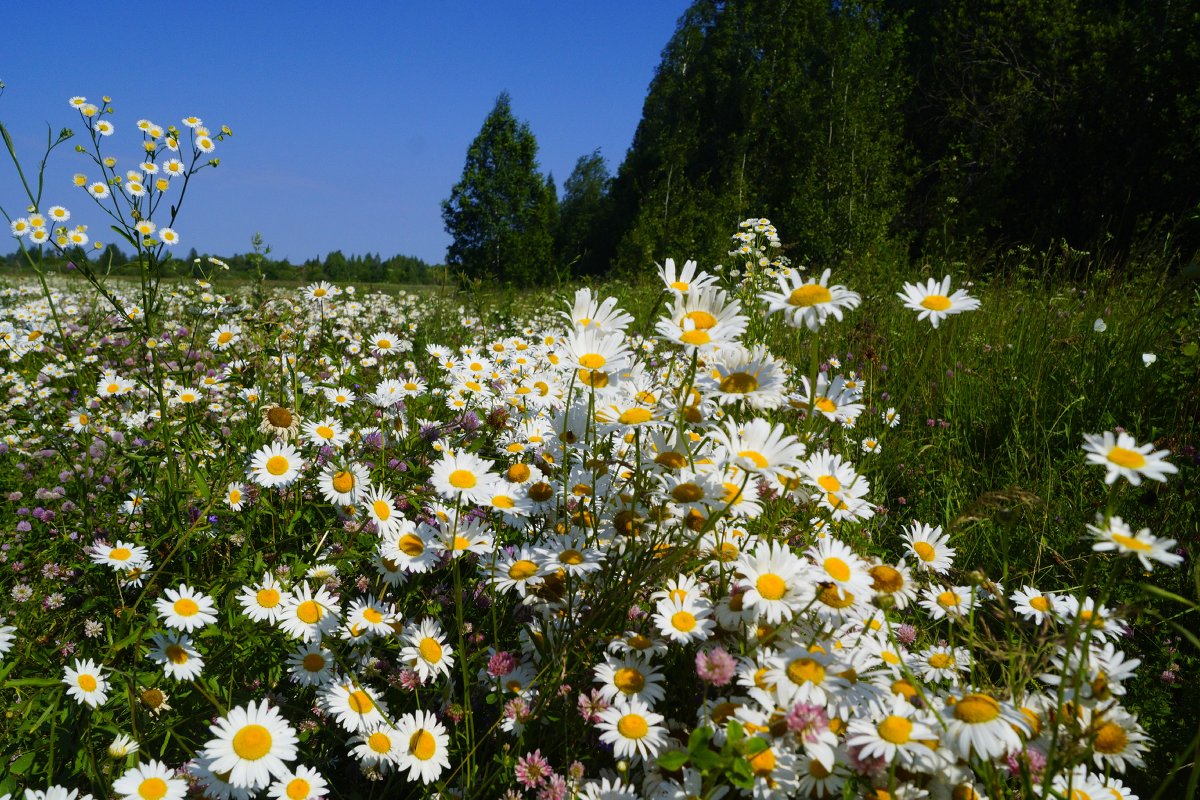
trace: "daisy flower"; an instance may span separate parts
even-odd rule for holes
[[[699,350],[710,351],[736,341],[745,331],[748,318],[741,314],[741,303],[735,298],[730,298],[725,290],[714,285],[703,289],[675,296],[673,306],[667,318],[656,322],[656,331],[665,339]]]
[[[209,337],[208,344],[210,348],[216,351],[221,351],[233,346],[239,341],[241,332],[240,326],[231,323],[221,325],[216,328]]]
[[[426,617],[418,624],[410,623],[405,629],[402,636],[405,643],[400,652],[399,658],[417,672],[423,683],[439,675],[449,675],[450,667],[454,664],[453,649],[446,643],[444,631],[436,620]]]
[[[631,652],[619,657],[606,653],[603,663],[596,664],[593,668],[594,681],[600,684],[599,693],[604,700],[614,702],[619,699],[632,700],[637,699],[652,704],[660,702],[665,696],[664,675],[650,665],[648,658]]]
[[[335,406],[342,407],[347,407],[353,404],[357,398],[356,394],[352,390],[342,387],[328,388],[324,390],[324,394],[328,402]]]
[[[906,307],[919,312],[918,321],[928,319],[935,329],[946,316],[976,309],[980,306],[979,300],[970,297],[964,289],[956,290],[953,294],[949,294],[951,278],[948,274],[941,282],[929,278],[925,284],[913,284],[905,283],[903,291],[896,294]]]
[[[292,410],[280,405],[273,404],[265,407],[261,410],[262,418],[258,430],[264,434],[271,435],[282,441],[286,441],[296,436],[300,429],[300,419]]]
[[[369,473],[365,467],[356,463],[340,464],[328,463],[322,468],[317,480],[318,487],[323,497],[329,502],[343,507],[357,504],[369,481]]]
[[[711,617],[711,607],[706,603],[691,599],[668,598],[659,602],[652,620],[663,636],[677,643],[687,644],[707,640],[711,635],[717,625]]]
[[[280,779],[291,772],[285,763],[296,760],[298,737],[287,720],[264,700],[258,706],[252,701],[248,706],[235,708],[209,728],[214,736],[204,746],[202,753],[207,762],[206,766],[215,774],[228,775],[227,780],[234,787],[256,790],[268,786],[272,776]]]
[[[767,541],[758,543],[752,553],[745,555],[735,563],[735,571],[742,578],[738,583],[746,588],[740,602],[744,608],[769,624],[773,625],[790,618],[811,596],[804,563],[785,545]]]
[[[156,600],[155,607],[166,626],[178,630],[189,632],[216,622],[216,609],[212,598],[181,583],[178,589],[166,589],[164,597]]]
[[[290,636],[308,641],[319,641],[322,636],[337,629],[340,623],[340,609],[336,598],[322,585],[314,594],[307,583],[301,583],[290,595],[284,603],[278,618],[278,626]]]
[[[321,696],[322,704],[326,711],[336,717],[339,724],[346,730],[353,733],[362,731],[385,722],[386,705],[379,699],[375,691],[362,684],[355,684],[338,681],[328,686]]]
[[[849,593],[859,595],[868,594],[871,589],[872,579],[866,564],[847,545],[836,539],[829,537],[819,541],[807,554],[816,564],[815,579],[824,584],[833,584],[842,595]]]
[[[1046,621],[1054,619],[1062,604],[1057,596],[1051,593],[1044,593],[1031,586],[1026,585],[1019,590],[1014,592],[1009,598],[1013,604],[1013,610],[1024,618],[1029,619],[1040,625]]]
[[[326,282],[322,281],[302,288],[302,295],[311,302],[320,303],[331,299],[341,293],[339,289]]]
[[[476,505],[486,504],[492,495],[499,476],[491,472],[494,462],[485,460],[471,453],[463,451],[453,455],[445,454],[433,467],[430,482],[436,492],[445,499]]]
[[[1140,485],[1142,477],[1165,482],[1167,474],[1176,473],[1178,468],[1162,458],[1169,454],[1168,450],[1153,451],[1153,444],[1138,445],[1133,437],[1123,431],[1116,436],[1111,432],[1107,431],[1102,434],[1085,434],[1085,444],[1083,448],[1088,462],[1106,467],[1105,484],[1113,484],[1118,477],[1124,477],[1135,486]]]
[[[1130,766],[1141,768],[1145,766],[1142,755],[1148,748],[1150,741],[1136,717],[1117,705],[1102,712],[1092,710],[1087,728],[1092,735],[1093,760],[1099,770],[1111,767],[1122,774]]]
[[[293,680],[303,686],[324,686],[333,680],[336,663],[333,654],[318,643],[313,642],[303,646],[288,656],[288,668]]]
[[[1087,525],[1087,529],[1093,533],[1097,540],[1093,547],[1093,551],[1107,551],[1114,550],[1121,554],[1135,554],[1146,571],[1153,571],[1153,562],[1159,562],[1171,568],[1183,562],[1183,557],[1171,551],[1176,547],[1176,539],[1162,539],[1152,536],[1149,528],[1144,528],[1135,533],[1120,517],[1112,516],[1100,526]]]
[[[805,453],[805,447],[795,436],[787,434],[784,425],[772,425],[768,420],[759,418],[743,424],[731,419],[723,428],[715,430],[712,435],[716,448],[715,457],[721,463],[725,463],[752,474],[768,478],[778,477],[786,471],[798,468]]]
[[[946,681],[957,681],[958,674],[969,670],[971,663],[970,652],[964,648],[955,648],[939,645],[909,656],[907,666],[912,672],[919,675],[923,681],[932,683]]]
[[[384,538],[379,547],[379,553],[382,558],[392,562],[406,572],[421,573],[429,571],[438,561],[440,550],[437,546],[439,531],[426,523],[415,524],[404,519],[397,531],[392,535]]]
[[[882,758],[886,763],[920,771],[931,770],[936,764],[935,752],[925,743],[938,741],[938,736],[934,729],[920,719],[916,708],[900,696],[895,696],[887,714],[877,721],[862,717],[852,720],[848,725],[846,743],[849,748],[858,748],[857,759]]]
[[[491,582],[496,591],[503,592],[514,590],[521,598],[525,597],[529,589],[542,583],[544,568],[536,562],[537,555],[531,550],[523,547],[513,552],[500,555],[491,568]]]
[[[148,556],[147,548],[120,541],[113,545],[99,544],[93,545],[92,562],[105,565],[119,572],[123,572],[144,564]]]
[[[954,694],[947,698],[947,703],[941,717],[946,727],[943,742],[964,759],[977,758],[988,760],[1002,757],[1023,747],[1022,736],[1029,733],[1029,725],[1024,715],[1008,704],[997,700],[986,693]]]
[[[349,743],[352,747],[352,753],[362,765],[385,769],[389,766],[397,763],[405,744],[399,735],[398,730],[388,721],[371,727],[352,737]]]
[[[437,779],[449,766],[448,748],[449,738],[445,726],[428,711],[404,714],[397,722],[398,739],[405,744],[397,760],[398,770],[408,770],[408,779],[412,781],[419,778],[425,785]]]
[[[189,636],[176,632],[157,633],[152,637],[153,647],[149,655],[150,659],[162,666],[165,674],[172,679],[179,681],[187,681],[198,677],[203,671],[204,661],[200,653],[193,645]]]
[[[266,572],[259,583],[244,587],[237,599],[245,615],[254,621],[275,624],[279,619],[290,596],[270,572]]]
[[[299,764],[295,769],[286,772],[278,777],[276,781],[272,783],[268,790],[269,796],[274,800],[317,800],[327,795],[329,786],[327,782],[319,772]]]
[[[107,699],[108,682],[103,674],[103,670],[90,659],[84,660],[75,659],[74,667],[65,667],[62,682],[68,686],[67,694],[73,697],[78,702],[95,708],[103,704]]]
[[[176,776],[174,771],[159,761],[152,759],[127,771],[113,783],[113,791],[123,800],[184,800],[188,786],[187,781]]]
[[[831,315],[840,322],[843,318],[843,311],[855,309],[861,303],[861,296],[841,285],[828,286],[831,269],[826,269],[817,281],[805,281],[802,275],[795,273],[789,276],[779,275],[779,292],[764,292],[761,297],[767,303],[769,313],[782,312],[789,325],[796,327],[806,326],[811,331],[816,332]]]
[[[359,500],[365,508],[369,519],[375,523],[377,533],[383,537],[389,536],[399,529],[403,519],[395,507],[395,501],[391,492],[385,488],[379,488],[369,485],[364,490]]]
[[[913,520],[910,530],[905,533],[905,539],[916,559],[919,567],[943,574],[947,573],[951,567],[956,550],[948,546],[949,536],[944,534],[940,526],[934,527]]]
[[[464,556],[468,553],[485,554],[495,551],[494,537],[486,522],[472,518],[462,517],[455,526],[445,525],[435,545],[453,558]]]
[[[697,269],[697,262],[693,260],[687,260],[681,269],[677,270],[673,259],[667,258],[658,270],[659,276],[667,289],[677,294],[684,294],[711,286],[717,283],[718,277]]]
[[[304,466],[304,462],[299,452],[289,444],[282,442],[275,442],[264,446],[252,456],[249,472],[250,479],[261,486],[268,487],[286,487],[296,480]]]
[[[652,761],[665,749],[667,742],[667,730],[663,723],[665,718],[659,714],[652,712],[647,704],[639,699],[627,700],[622,699],[601,713],[597,726],[601,732],[600,740],[613,746],[615,758],[627,758],[635,764],[641,759]]]
[[[7,621],[6,617],[0,616],[0,658],[7,654],[11,648],[15,637],[16,627],[5,624]]]
[[[910,571],[906,562],[902,558],[893,565],[879,564],[870,567],[869,572],[871,579],[871,589],[878,595],[884,595],[892,598],[896,608],[902,610],[917,598],[917,588],[913,581]]]
[[[228,484],[225,496],[225,504],[233,511],[241,511],[245,503],[245,485],[236,481]]]
[[[975,588],[970,586],[956,586],[949,588],[930,587],[923,590],[921,599],[919,603],[929,614],[932,619],[936,620],[947,619],[952,622],[966,617],[977,604],[977,596]]]

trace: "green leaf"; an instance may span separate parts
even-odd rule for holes
[[[704,771],[716,769],[722,765],[723,760],[719,754],[712,750],[707,748],[703,748],[695,751],[690,754],[690,763],[697,770]]]
[[[20,756],[9,768],[10,772],[17,775],[22,775],[26,774],[32,765],[35,758],[35,751],[31,750]]]
[[[5,688],[11,688],[21,686],[27,686],[44,687],[57,685],[61,680],[57,678],[23,678],[9,681],[5,683]]]
[[[657,759],[658,764],[664,771],[673,772],[679,770],[688,762],[689,758],[688,752],[680,750],[673,750],[662,754]]]
[[[728,723],[726,737],[727,748],[730,746],[736,746],[744,737],[744,730],[740,723],[735,720],[732,720]]]
[[[769,743],[761,737],[756,736],[749,739],[746,743],[744,753],[747,758],[755,756],[769,748]]]
[[[707,726],[697,727],[690,735],[688,743],[688,751],[693,753],[701,749],[708,749],[708,745],[713,735],[712,729]]]
[[[1200,345],[1196,342],[1189,342],[1181,347],[1181,352],[1184,356],[1191,357],[1196,357],[1200,352]]]
[[[1200,610],[1200,606],[1193,601],[1171,592],[1151,584],[1144,583],[1140,586],[1145,592],[1189,607],[1194,610]]]
[[[754,782],[754,778],[753,773],[748,762],[742,759],[737,759],[733,763],[727,773],[729,779],[731,783],[740,788],[747,790],[753,790]]]

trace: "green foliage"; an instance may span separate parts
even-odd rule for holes
[[[530,286],[543,277],[552,253],[554,223],[557,216],[557,201],[552,180],[544,179],[538,169],[536,139],[527,124],[518,122],[513,115],[508,94],[502,93],[486,119],[479,134],[469,147],[461,181],[453,187],[450,198],[442,203],[442,211],[446,229],[453,239],[447,254],[447,265],[468,280],[495,279]]]
[[[889,223],[901,207],[904,187],[901,104],[908,84],[898,67],[903,55],[903,30],[872,4],[831,7],[825,3],[758,0],[724,3],[700,0],[685,13],[666,49],[650,90],[632,147],[617,176],[614,194],[621,235],[617,265],[630,273],[666,256],[682,257],[726,251],[728,230],[753,211],[764,213],[798,238],[786,244],[794,257],[823,262],[851,253],[866,254],[888,236]]]
[[[597,275],[606,271],[612,252],[612,244],[609,193],[611,178],[605,161],[598,151],[580,157],[565,184],[555,242],[556,262],[561,265],[569,265],[574,275]]]

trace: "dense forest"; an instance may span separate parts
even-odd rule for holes
[[[1197,246],[1200,188],[1200,6],[1166,0],[1089,2],[1073,0],[873,0],[852,4],[814,0],[697,0],[681,17],[657,68],[632,145],[613,176],[598,153],[583,155],[566,183],[557,213],[544,210],[543,179],[530,152],[534,132],[514,120],[505,95],[485,123],[454,194],[520,216],[555,220],[555,235],[530,242],[516,260],[549,263],[578,275],[638,272],[665,257],[721,257],[739,220],[765,214],[779,227],[788,256],[809,263],[859,263],[877,258],[994,260],[1008,251],[1087,251],[1115,266],[1146,245],[1188,258]],[[496,275],[498,263],[452,247],[448,264],[469,276]],[[485,252],[480,230],[463,231],[448,219],[447,230]],[[499,267],[502,277],[521,283],[529,272]],[[480,176],[481,151],[494,173]],[[505,157],[505,149],[520,146],[521,158]]]

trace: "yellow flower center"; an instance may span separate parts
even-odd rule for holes
[[[319,603],[313,600],[306,600],[298,605],[296,611],[297,618],[306,624],[315,624],[322,618],[323,611]]]
[[[360,689],[350,693],[347,700],[349,708],[354,712],[358,714],[364,714],[368,713],[373,709],[375,705],[373,700],[367,693]]]
[[[424,543],[419,537],[414,534],[409,533],[402,536],[398,544],[398,548],[406,555],[414,558],[421,555],[425,549]]]
[[[332,440],[335,436],[335,432],[330,426],[321,425],[316,428],[316,431],[319,437],[326,440]]]
[[[252,761],[258,760],[269,753],[273,744],[270,732],[263,725],[251,724],[243,727],[233,736],[232,747],[236,755],[242,759]]]
[[[1117,446],[1113,446],[1107,454],[1107,459],[1120,467],[1132,469],[1139,469],[1145,466],[1146,460],[1143,455],[1133,450]]]
[[[382,614],[376,609],[368,607],[362,611],[362,617],[372,624],[379,624],[382,620]]]
[[[595,353],[589,353],[580,357],[579,362],[580,366],[588,370],[594,370],[602,368],[607,362],[607,359],[602,355]]]
[[[137,792],[138,796],[144,800],[159,800],[166,795],[168,788],[166,781],[158,777],[152,777],[144,780],[138,785]]]
[[[373,511],[378,519],[385,522],[390,519],[392,511],[389,503],[382,499],[378,499],[372,502]]]
[[[935,560],[936,556],[936,552],[933,546],[923,541],[918,541],[913,544],[913,549],[921,560],[927,562],[931,562]]]
[[[241,502],[242,495],[241,490],[233,489],[229,491],[228,499],[230,504],[236,505]]]
[[[82,674],[77,677],[77,682],[80,688],[87,692],[91,692],[96,690],[98,683],[95,677],[89,674]]]
[[[326,665],[326,660],[324,656],[319,653],[310,653],[305,655],[302,661],[302,665],[305,670],[309,672],[318,672],[324,669]]]
[[[925,308],[934,311],[943,311],[949,309],[951,305],[949,298],[943,295],[929,295],[922,300],[920,305]]]
[[[939,593],[936,599],[938,604],[944,608],[949,609],[954,608],[958,606],[961,598],[957,593],[949,590]]]
[[[368,745],[373,752],[380,753],[388,753],[391,747],[391,740],[387,735],[380,732],[374,732],[368,738]]]
[[[418,648],[421,657],[426,661],[432,663],[437,663],[441,661],[443,654],[443,648],[436,640],[430,637],[425,637],[420,642]]]
[[[802,285],[791,292],[787,301],[790,305],[800,307],[810,307],[818,304],[831,302],[832,297],[830,291],[825,287],[815,283]]]
[[[873,580],[872,589],[876,591],[889,594],[900,590],[904,584],[903,575],[893,567],[886,565],[878,565],[869,570]]]
[[[199,613],[199,606],[195,601],[189,598],[181,598],[174,602],[173,607],[174,612],[179,616],[184,617],[189,617]]]
[[[232,332],[228,331],[222,331],[217,338],[217,342],[222,345],[227,344],[233,337]]]
[[[954,665],[954,660],[949,654],[943,653],[933,653],[928,659],[928,664],[936,669],[945,669]]]
[[[835,476],[829,475],[823,475],[817,479],[817,484],[828,493],[837,492],[841,490],[842,486],[840,482]]]
[[[621,691],[626,694],[632,695],[641,692],[645,685],[645,678],[641,672],[636,669],[629,667],[622,667],[615,671],[613,679],[614,685]]]
[[[971,724],[983,724],[997,718],[1000,713],[1000,707],[998,702],[988,695],[976,694],[968,694],[954,705],[954,715],[957,720]]]
[[[1151,545],[1145,541],[1134,537],[1127,536],[1122,534],[1112,533],[1111,538],[1125,549],[1144,552],[1152,549]]]
[[[506,472],[506,478],[511,482],[522,483],[530,478],[531,472],[527,465],[521,463],[517,463],[510,466]]]
[[[851,570],[848,564],[840,558],[834,557],[825,558],[824,564],[824,568],[827,573],[837,581],[842,582],[848,581],[851,575]]]
[[[290,465],[288,459],[281,455],[274,455],[269,458],[266,464],[266,471],[272,475],[277,476],[282,475],[288,471]]]
[[[580,551],[573,549],[567,549],[559,555],[558,560],[562,563],[570,565],[577,565],[583,563],[584,558]]]
[[[760,777],[767,777],[772,774],[776,766],[776,756],[771,748],[768,748],[748,759],[749,764],[754,774]]]
[[[784,580],[777,575],[770,573],[765,573],[757,578],[756,583],[756,588],[761,596],[767,600],[778,600],[782,598],[786,592],[787,586]]]
[[[522,559],[513,563],[508,570],[509,577],[515,580],[520,581],[526,580],[536,574],[538,567],[533,561]]]
[[[728,394],[744,394],[753,392],[758,389],[759,384],[757,378],[753,375],[743,372],[735,372],[724,377],[721,381],[719,386],[721,392]]]
[[[825,676],[825,669],[820,663],[812,659],[802,657],[792,661],[787,665],[786,672],[788,678],[794,683],[800,685],[808,682],[820,684]]]
[[[172,663],[179,665],[185,664],[190,659],[184,647],[178,644],[170,644],[165,649],[165,654]]]
[[[435,738],[430,732],[424,729],[420,729],[411,736],[409,743],[409,750],[410,754],[421,760],[426,761],[431,759],[435,755],[437,747]]]
[[[913,724],[906,718],[894,715],[888,715],[877,727],[880,737],[887,742],[898,745],[906,743],[910,740]]]
[[[738,457],[750,460],[758,469],[766,469],[769,465],[768,461],[760,452],[749,450],[743,450],[738,453]]]
[[[1029,599],[1028,603],[1030,607],[1038,611],[1043,612],[1049,611],[1051,607],[1051,603],[1049,599],[1042,595],[1037,595]]]
[[[287,785],[285,791],[287,797],[291,800],[303,800],[311,794],[311,785],[307,780],[298,777],[291,780]]]
[[[622,736],[632,739],[639,739],[647,735],[649,728],[648,724],[643,716],[636,714],[626,714],[621,717],[617,724],[617,730]]]
[[[688,611],[678,611],[672,615],[671,619],[672,625],[675,629],[685,633],[691,631],[696,627],[697,623],[696,617]]]
[[[477,478],[470,470],[459,469],[451,472],[448,478],[449,483],[454,487],[461,490],[473,488],[477,483]]]
[[[1128,744],[1128,737],[1126,731],[1118,724],[1111,722],[1105,722],[1097,732],[1094,744],[1095,752],[1111,755],[1123,752]]]
[[[705,329],[686,330],[680,337],[680,341],[685,344],[696,346],[707,344],[711,341],[711,337]]]
[[[113,560],[122,561],[128,560],[133,555],[129,548],[122,547],[117,547],[110,550],[109,558]]]
[[[702,488],[693,483],[685,483],[677,486],[671,491],[671,495],[676,502],[685,503],[690,503],[698,501],[704,497],[704,492]]]
[[[639,407],[632,408],[622,412],[617,420],[623,424],[641,424],[649,421],[653,418],[653,414],[649,409]]]
[[[117,383],[110,383],[106,388],[107,393],[112,394],[119,392],[120,388]]]

